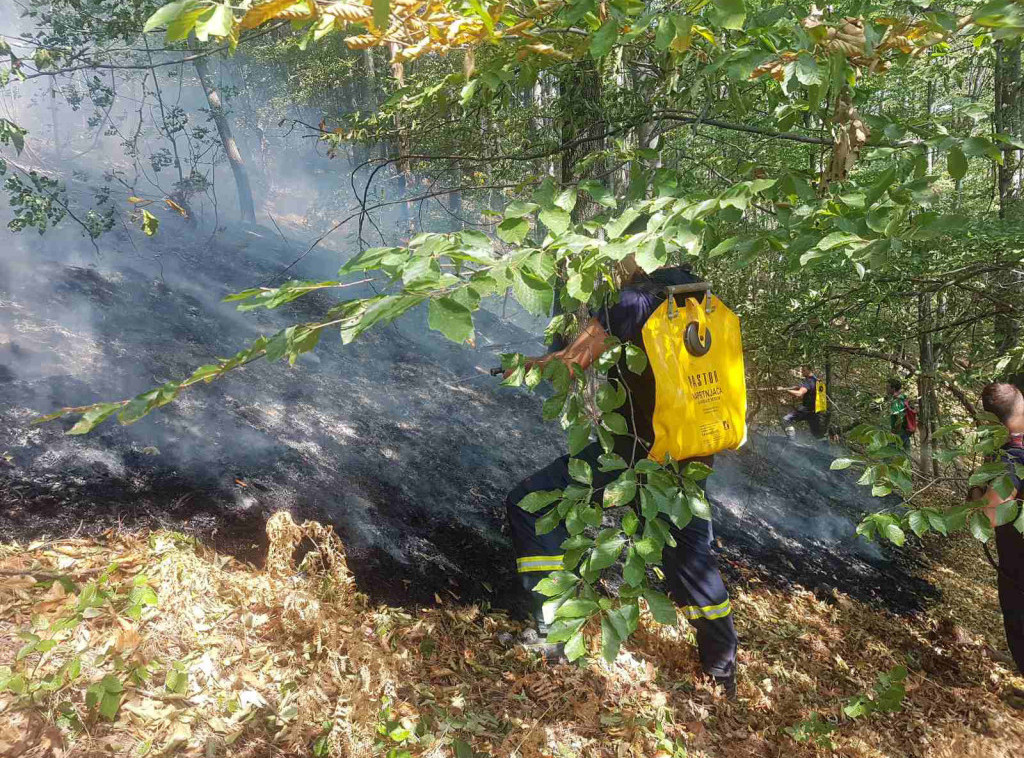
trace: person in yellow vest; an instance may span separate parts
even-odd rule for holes
[[[780,387],[779,390],[788,394],[799,401],[798,405],[782,418],[786,435],[792,440],[796,438],[795,424],[799,422],[807,422],[814,438],[821,439],[825,437],[827,431],[824,414],[827,410],[827,395],[825,383],[817,378],[810,366],[805,365],[800,367],[801,382],[793,387]]]
[[[745,442],[745,389],[738,319],[705,289],[696,296],[674,293],[700,284],[687,267],[666,267],[648,275],[637,271],[618,294],[618,300],[594,313],[580,335],[567,347],[530,362],[542,365],[555,359],[587,369],[615,340],[641,348],[650,359],[641,375],[627,369],[624,353],[608,377],[627,386],[627,432],[616,436],[614,451],[630,465],[648,456],[660,461],[677,449],[681,437],[710,442],[713,451]],[[729,698],[735,696],[737,639],[732,616],[732,606],[714,554],[712,522],[695,516],[681,527],[670,527],[676,546],[665,545],[662,565],[669,594],[695,629],[699,656],[703,670],[721,686]],[[541,535],[536,525],[557,503],[531,514],[518,505],[529,493],[562,489],[572,484],[567,454],[522,481],[506,498],[506,509],[523,589],[530,595],[536,629],[525,639],[550,657],[557,654],[557,645],[546,645],[548,626],[542,607],[545,598],[532,590],[549,572],[562,569],[563,543],[570,537],[563,522]],[[682,372],[677,364],[675,376],[658,378],[656,369],[684,350],[694,359],[685,366],[699,365],[699,357],[717,345],[734,351],[734,369]],[[572,457],[591,465],[593,489],[600,490],[621,473],[601,471],[602,446],[596,441]],[[658,410],[682,401],[670,415],[687,421],[676,427]],[[738,410],[734,416],[720,416],[724,392]],[[708,319],[731,319],[724,328],[710,328]],[[713,455],[691,458],[712,465]],[[720,309],[717,314],[708,314],[711,304]]]

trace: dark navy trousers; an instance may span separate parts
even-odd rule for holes
[[[705,672],[715,676],[727,676],[734,673],[737,643],[730,600],[712,549],[712,523],[695,516],[683,530],[672,527],[672,534],[677,543],[676,547],[665,546],[663,553],[663,568],[669,595],[695,629],[701,663]],[[554,506],[530,514],[517,505],[530,492],[561,489],[573,483],[568,471],[569,456],[565,455],[523,480],[506,498],[506,509],[517,560],[517,569],[524,587],[530,591],[547,574],[562,567],[563,542],[569,537],[563,522],[545,535],[536,535],[536,522]],[[593,443],[574,457],[589,462],[593,472],[593,487],[604,487],[616,478],[619,472],[599,472],[597,459],[603,452],[599,443]],[[536,593],[533,605],[539,626],[544,626],[538,610],[544,598]]]

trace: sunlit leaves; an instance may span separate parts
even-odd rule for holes
[[[968,168],[968,161],[963,151],[959,146],[954,146],[949,152],[947,156],[947,168],[951,177],[957,180],[963,179],[966,176]]]
[[[632,469],[624,471],[615,481],[606,486],[603,498],[603,503],[606,508],[616,507],[631,502],[636,495],[637,487],[636,475]]]
[[[529,513],[535,513],[550,505],[562,497],[562,490],[553,490],[551,491],[537,491],[527,494],[518,504],[518,506]]]
[[[517,244],[522,243],[529,233],[530,228],[529,223],[525,218],[518,217],[516,218],[508,218],[502,221],[498,226],[496,232],[497,236],[505,242],[512,244]]]
[[[554,295],[551,285],[530,272],[526,271],[518,271],[513,274],[513,290],[517,299],[527,310],[535,315],[547,315],[550,311]]]
[[[710,17],[713,23],[726,29],[735,30],[742,29],[746,19],[746,10],[743,0],[713,0],[710,13]]]
[[[619,33],[618,26],[618,22],[613,18],[609,18],[598,30],[593,36],[590,45],[590,55],[595,59],[599,59],[605,56],[609,52],[616,41]]]
[[[142,231],[148,236],[154,236],[157,232],[160,223],[159,218],[147,210],[143,209],[141,210],[142,218]]]

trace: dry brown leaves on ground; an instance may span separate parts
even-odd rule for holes
[[[647,619],[614,664],[547,666],[522,650],[505,648],[497,637],[519,631],[516,622],[473,606],[410,608],[372,607],[355,591],[340,542],[328,527],[278,514],[267,523],[271,546],[266,571],[255,571],[174,534],[122,535],[0,548],[0,690],[0,756],[186,755],[191,756],[468,756],[675,756],[1018,756],[1024,751],[1024,721],[999,699],[1011,680],[1008,669],[990,652],[1003,646],[990,571],[971,541],[943,541],[929,572],[947,598],[920,618],[898,618],[837,595],[822,601],[809,592],[776,592],[752,580],[734,589],[734,607],[742,644],[739,701],[726,704],[701,677],[689,627],[664,628]],[[903,710],[851,720],[840,709],[851,697],[870,691],[877,675],[901,664],[908,668]],[[786,730],[807,722],[813,712],[829,729],[830,748],[795,740]]]

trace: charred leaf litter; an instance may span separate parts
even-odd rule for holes
[[[179,402],[127,428],[108,422],[86,437],[63,436],[71,422],[31,426],[32,417],[59,407],[128,397],[242,347],[245,342],[295,320],[320,314],[333,296],[317,294],[274,312],[239,313],[219,298],[269,278],[306,246],[288,245],[272,227],[230,227],[210,239],[171,219],[154,239],[136,240],[134,249],[123,230],[102,237],[100,258],[70,229],[49,232],[44,238],[5,234],[9,247],[0,263],[0,538],[25,540],[158,526],[181,530],[240,558],[258,563],[265,553],[264,522],[277,509],[335,524],[360,588],[377,601],[399,604],[431,603],[437,595],[507,607],[515,584],[511,549],[503,533],[503,496],[518,480],[562,451],[558,428],[540,421],[540,400],[485,376],[501,351],[539,351],[538,322],[498,301],[478,317],[476,348],[457,347],[426,328],[425,314],[416,312],[347,346],[328,336],[294,367],[257,363],[226,379],[188,391]],[[723,567],[735,582],[743,572],[773,586],[803,585],[828,598],[834,589],[901,613],[917,611],[938,592],[916,574],[921,565],[913,550],[866,544],[854,536],[859,515],[883,504],[855,485],[852,473],[828,471],[833,456],[826,447],[792,447],[779,435],[755,433],[744,450],[720,456],[709,488]],[[331,278],[344,256],[325,248],[290,274],[296,278]],[[332,242],[353,251],[356,241],[337,237]],[[344,296],[371,294],[365,284]]]

